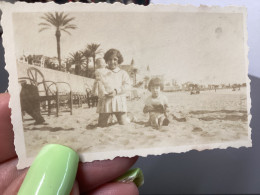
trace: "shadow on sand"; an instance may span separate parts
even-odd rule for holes
[[[29,123],[27,127],[24,127],[25,132],[26,131],[31,130],[29,131],[33,130],[48,131],[52,132],[63,131],[71,131],[76,129],[73,128],[67,128],[59,127],[55,127],[47,126],[50,124],[46,123],[39,125],[35,126],[37,125],[33,125],[35,124],[33,123],[30,124]],[[29,128],[30,127],[32,128]]]

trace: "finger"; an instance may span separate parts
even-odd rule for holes
[[[28,169],[20,170],[19,171],[16,169],[17,159],[13,159],[13,160],[7,162],[1,165],[0,166],[1,179],[0,186],[0,192],[3,192],[4,195],[15,195],[17,194],[24,179]],[[70,195],[79,195],[79,188],[78,183],[76,180],[71,191]]]
[[[5,188],[3,188],[1,187],[3,183],[0,184],[0,192],[3,192],[3,195],[15,195],[17,194],[24,179],[27,172],[27,168],[26,170],[19,171],[19,173],[15,173],[15,168],[11,171],[14,173],[10,173],[10,170],[9,173],[9,181],[4,182],[5,184]],[[78,183],[76,180],[71,191],[70,195],[79,195],[79,188]],[[0,171],[2,174],[1,170]]]
[[[133,183],[132,182],[128,183],[118,183],[114,182],[116,183],[109,183],[97,188],[89,193],[89,195],[108,195],[106,194],[120,195],[124,194],[125,195],[138,195],[139,193],[137,186]]]
[[[21,180],[16,180],[16,178],[21,176],[22,174],[24,177],[25,173],[26,175],[27,169],[21,170],[17,170],[16,166],[17,164],[17,158],[5,162],[0,165],[0,171],[1,175],[0,180],[0,192],[2,192],[6,191],[6,190],[10,192],[10,185],[13,185],[13,189],[16,185],[17,186],[19,187],[21,183],[17,182]],[[12,193],[8,193],[6,194],[10,194]],[[8,188],[9,190],[6,189]]]
[[[19,195],[38,194],[69,194],[71,191],[75,182],[79,159],[79,157],[77,153],[68,147],[56,144],[50,144],[44,146],[38,154],[28,171],[26,176],[19,190]]]
[[[9,100],[10,97],[8,93],[3,93],[5,94],[0,94],[0,155],[0,163],[12,158],[13,158],[16,156],[14,144],[14,134],[12,129],[11,118],[10,119],[11,114],[11,110],[8,106]]]
[[[75,181],[72,189],[70,195],[80,195],[78,182],[76,181]]]
[[[139,157],[128,158],[122,157],[124,158],[118,157],[113,160],[97,161],[96,161],[89,163],[80,163],[79,166],[77,175],[77,179],[79,183],[81,193],[82,192],[84,192],[89,191],[93,189],[118,177],[124,173],[135,163],[138,158]]]
[[[26,173],[27,172],[23,172],[23,173],[13,180],[4,192],[3,195],[17,195],[21,185],[25,177]]]

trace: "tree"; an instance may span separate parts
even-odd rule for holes
[[[145,89],[149,88],[148,87],[148,83],[150,79],[150,77],[149,76],[146,76],[144,77]]]
[[[96,63],[95,65],[96,61],[95,63],[96,59],[96,55],[100,54],[101,52],[102,54],[102,50],[100,49],[98,49],[100,45],[101,44],[97,44],[94,43],[87,45],[87,50],[89,50],[90,54],[93,59],[94,71],[95,73],[95,67]]]
[[[132,76],[133,74],[134,80],[134,84],[135,86],[137,82],[136,77],[137,72],[138,74],[138,69],[137,68],[133,68],[131,72]]]
[[[90,76],[89,71],[89,58],[92,57],[91,52],[90,50],[86,49],[82,52],[82,54],[85,58],[85,63],[86,61],[85,65],[86,63],[86,77],[89,77]]]
[[[55,69],[55,64],[49,59],[51,58],[46,58],[45,63],[45,67],[51,69]]]
[[[61,54],[60,43],[61,31],[62,31],[70,35],[71,35],[69,31],[69,30],[74,29],[78,28],[77,27],[76,25],[70,23],[76,18],[72,17],[69,17],[69,14],[64,14],[64,12],[56,12],[54,13],[45,13],[44,16],[43,16],[40,18],[46,21],[44,22],[39,23],[39,26],[41,26],[39,32],[50,29],[53,27],[55,28],[55,35],[57,43],[57,53],[58,57],[59,69],[61,69]]]
[[[133,57],[131,61],[131,66],[134,66],[135,63]]]
[[[65,63],[66,68],[65,66],[66,70],[66,72],[70,72],[71,64],[72,66],[70,58],[66,58]]]
[[[41,58],[43,56],[39,55],[30,55],[26,58],[28,59],[28,64],[35,65],[36,64],[40,64]]]
[[[81,73],[83,62],[84,64],[84,57],[81,52],[77,52],[70,54],[70,60],[71,64],[75,64],[75,74],[78,75],[82,75],[82,71]]]

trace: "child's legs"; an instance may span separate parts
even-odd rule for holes
[[[114,113],[117,119],[119,124],[122,125],[128,124],[127,123],[127,116],[126,112],[117,112],[115,113]]]
[[[102,127],[106,127],[108,123],[108,119],[110,115],[110,113],[100,113],[99,116],[98,122],[98,126]]]
[[[160,127],[163,126],[163,122],[166,117],[163,115],[162,115],[158,117],[158,123]]]
[[[150,122],[152,127],[158,127],[158,115],[154,113],[150,113]]]

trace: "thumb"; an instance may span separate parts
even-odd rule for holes
[[[24,180],[18,193],[18,195],[35,195],[33,194],[42,195],[54,195],[61,194],[63,195],[70,194],[74,183],[78,167],[79,157],[76,152],[69,148],[61,145],[55,144],[45,145],[34,161],[27,174]]]

